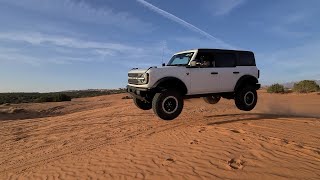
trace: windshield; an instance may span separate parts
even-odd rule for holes
[[[171,59],[168,64],[168,66],[186,66],[188,64],[194,53],[192,52],[188,52],[190,53],[185,53],[174,55]]]

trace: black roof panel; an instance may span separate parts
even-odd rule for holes
[[[197,51],[208,52],[241,52],[254,53],[251,51],[241,50],[237,50],[223,49],[215,49],[205,48],[196,49],[199,50]]]

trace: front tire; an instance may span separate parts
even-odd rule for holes
[[[134,103],[139,109],[146,110],[150,110],[152,108],[152,104],[141,100],[136,98],[133,98]]]
[[[245,111],[251,111],[256,105],[258,98],[257,93],[255,88],[251,86],[247,86],[247,87],[242,88],[238,90],[235,94],[235,105],[236,105],[238,109]]]
[[[152,107],[155,114],[159,117],[164,120],[172,120],[179,116],[182,111],[184,103],[182,96],[178,92],[174,91],[169,91],[167,90],[160,93],[157,93],[154,97],[152,103]]]

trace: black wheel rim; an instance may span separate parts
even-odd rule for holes
[[[165,112],[169,114],[170,114],[174,113],[177,109],[178,105],[178,101],[177,98],[174,97],[174,96],[170,96],[166,98],[165,98],[162,104],[162,107]]]
[[[254,102],[255,98],[255,96],[253,92],[250,91],[246,93],[244,97],[244,101],[247,106],[251,106]]]

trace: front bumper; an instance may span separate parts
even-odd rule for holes
[[[127,92],[132,95],[132,96],[136,98],[144,101],[151,102],[152,100],[152,98],[156,92],[155,89],[151,89],[135,87],[133,86],[127,85]]]

